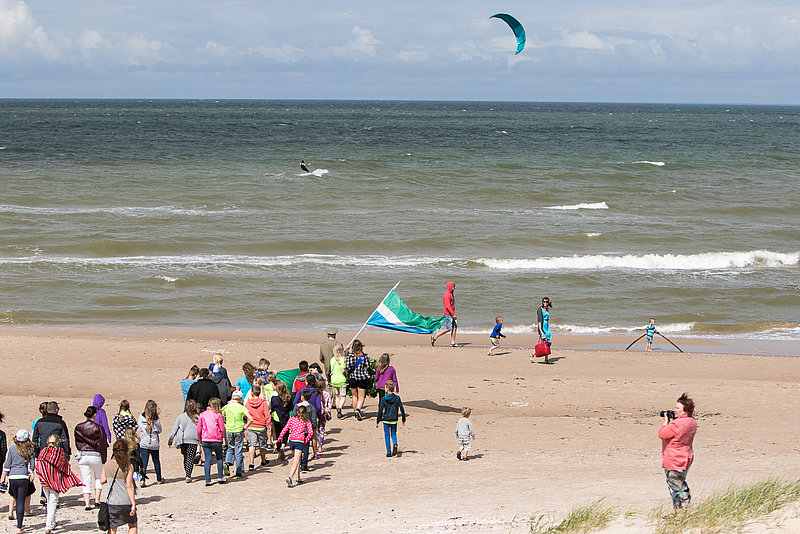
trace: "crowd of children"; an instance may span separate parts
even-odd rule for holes
[[[178,448],[182,455],[186,483],[191,483],[194,466],[202,462],[206,487],[212,485],[211,470],[216,463],[216,483],[225,484],[229,476],[240,478],[256,470],[256,458],[260,458],[259,468],[268,466],[267,452],[277,453],[277,462],[287,462],[286,448],[292,453],[286,482],[290,488],[303,483],[302,475],[309,471],[309,461],[319,459],[324,450],[326,430],[335,406],[338,419],[344,417],[342,410],[350,386],[356,385],[364,389],[369,386],[363,378],[352,379],[355,364],[352,352],[347,355],[341,343],[335,343],[324,369],[317,362],[300,361],[291,386],[269,369],[271,363],[263,357],[257,367],[248,362],[242,366],[243,375],[233,386],[223,365],[224,357],[217,353],[208,367],[192,366],[180,381],[185,410],[176,418],[167,440],[168,447]],[[59,414],[58,402],[43,402],[39,407],[40,417],[33,422],[31,431],[19,429],[9,447],[4,433],[0,430],[0,457],[5,460],[0,489],[8,482],[9,502],[9,519],[16,519],[19,532],[23,532],[23,519],[30,511],[31,496],[35,493],[34,475],[38,475],[42,485],[41,503],[47,510],[46,533],[54,529],[58,495],[75,486],[83,486],[85,508],[89,512],[107,501],[110,513],[109,532],[125,524],[135,533],[137,527],[135,497],[136,486],[146,487],[149,482],[148,469],[151,463],[156,485],[164,483],[160,454],[163,430],[159,405],[149,399],[138,416],[133,414],[128,399],[121,400],[109,426],[102,396],[97,395],[84,414],[86,420],[77,425],[72,434]],[[398,455],[397,427],[405,425],[407,416],[400,397],[397,371],[390,363],[390,355],[385,353],[378,358],[372,378],[379,398],[376,427],[383,423],[387,458]],[[466,460],[473,431],[462,432],[466,418],[458,422],[459,459]],[[83,479],[71,472],[69,463],[73,443]],[[363,346],[359,341],[356,361],[368,369]],[[358,404],[356,415],[359,421],[364,417]],[[461,415],[469,417],[469,409],[465,408]],[[110,493],[114,504],[107,500]]]

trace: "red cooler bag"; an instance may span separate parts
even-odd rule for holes
[[[540,357],[552,354],[551,353],[550,345],[546,343],[541,343],[534,346],[534,353],[535,357]]]

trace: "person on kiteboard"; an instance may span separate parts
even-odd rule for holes
[[[301,160],[300,166],[303,171],[307,173],[311,173],[310,172],[307,166],[308,164],[305,163],[304,160]]]

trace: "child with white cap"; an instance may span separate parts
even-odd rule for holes
[[[15,508],[18,533],[23,533],[23,521],[25,513],[30,513],[30,498],[35,490],[33,482],[35,459],[35,447],[30,438],[30,433],[25,429],[19,429],[14,436],[14,443],[9,448],[0,478],[0,482],[8,481],[9,503],[9,519],[13,519],[14,515],[11,511],[13,503]]]

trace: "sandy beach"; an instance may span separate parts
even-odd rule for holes
[[[289,489],[284,482],[288,469],[270,454],[271,466],[225,486],[184,483],[180,452],[166,448],[166,437],[183,405],[178,382],[191,364],[208,365],[214,352],[222,352],[232,380],[239,379],[243,362],[269,358],[272,370],[295,368],[300,359],[316,360],[323,332],[225,332],[174,330],[15,328],[0,329],[3,351],[3,371],[0,375],[0,410],[7,416],[2,428],[10,437],[17,428],[29,428],[41,400],[57,400],[70,430],[78,423],[95,393],[104,394],[109,419],[125,397],[139,414],[148,398],[158,401],[165,430],[160,451],[167,484],[145,487],[138,501],[141,532],[267,531],[275,527],[324,529],[329,532],[416,532],[420,531],[525,532],[531,516],[561,519],[572,507],[603,499],[604,503],[637,515],[616,521],[611,532],[649,532],[645,515],[658,505],[670,505],[661,465],[658,411],[672,408],[678,395],[687,390],[697,403],[698,431],[694,446],[696,459],[687,480],[697,501],[730,484],[761,480],[771,475],[800,476],[800,428],[796,423],[800,407],[800,359],[795,357],[670,351],[663,342],[655,352],[585,349],[586,339],[575,336],[555,340],[552,365],[530,364],[527,356],[534,337],[515,334],[492,358],[486,356],[486,336],[459,335],[460,348],[430,347],[427,336],[370,331],[360,336],[370,357],[391,352],[409,422],[398,431],[400,456],[386,459],[382,431],[375,426],[376,400],[367,399],[367,419],[359,423],[346,409],[347,418],[331,420],[325,452],[312,466],[305,485]],[[75,488],[63,498],[56,518],[64,531],[96,531],[96,512],[85,512]],[[454,430],[462,406],[470,406],[477,436],[470,462],[457,462]],[[24,522],[34,530],[43,530],[44,515],[34,503],[34,515]],[[796,520],[786,520],[781,528],[788,533],[797,527]],[[352,334],[343,331],[338,337],[346,344]],[[594,344],[616,344],[612,339],[594,340]],[[195,468],[195,480],[202,480],[202,468]]]

